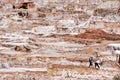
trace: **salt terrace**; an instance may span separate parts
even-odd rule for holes
[[[0,80],[113,80],[113,78],[116,74],[120,74],[120,0],[1,0],[0,3]],[[99,58],[103,62],[99,70],[94,67],[94,65],[88,69],[89,63],[89,57],[92,56],[94,62]]]

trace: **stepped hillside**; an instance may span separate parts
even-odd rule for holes
[[[115,75],[120,74],[120,0],[0,0],[0,80],[113,80]],[[93,58],[93,62],[100,59],[101,62],[100,69],[96,69],[94,63],[89,69],[89,58],[91,55]]]

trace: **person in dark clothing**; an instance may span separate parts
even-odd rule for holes
[[[119,57],[118,63],[120,64],[120,54]]]
[[[93,57],[90,57],[89,60],[89,67],[92,66],[93,66]]]

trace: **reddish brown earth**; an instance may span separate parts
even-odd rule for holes
[[[110,34],[101,29],[88,29],[86,32],[75,36],[78,38],[89,39],[99,39],[112,40],[120,40],[120,35],[118,34]]]

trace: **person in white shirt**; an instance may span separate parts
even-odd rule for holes
[[[100,62],[99,58],[96,62],[95,60],[95,68],[98,69],[96,68],[100,69],[101,60]]]

